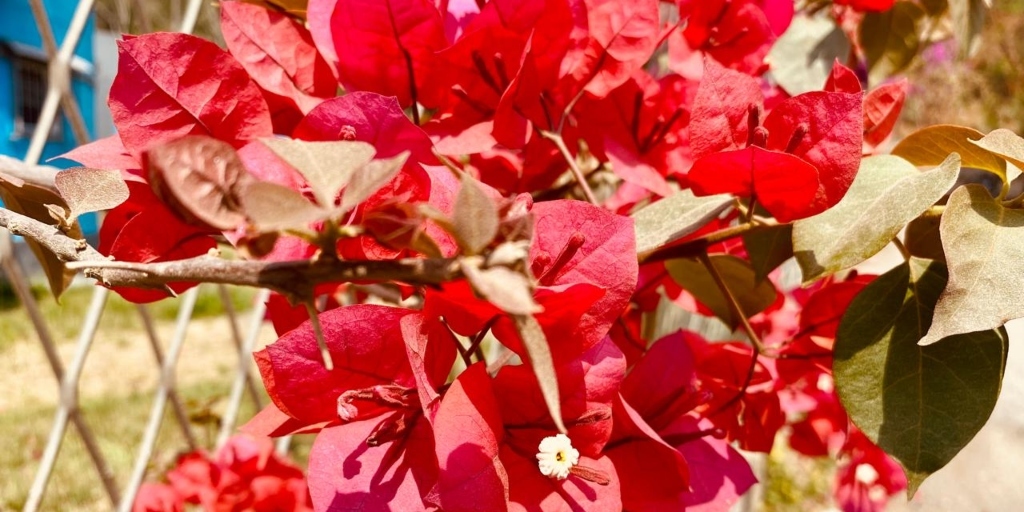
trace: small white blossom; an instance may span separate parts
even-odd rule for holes
[[[537,457],[539,469],[543,475],[560,480],[567,478],[570,473],[571,468],[579,463],[579,452],[573,447],[569,438],[563,434],[559,434],[544,438],[540,443]]]
[[[861,483],[869,486],[875,483],[880,476],[877,471],[872,465],[865,463],[860,463],[855,470],[855,479]]]

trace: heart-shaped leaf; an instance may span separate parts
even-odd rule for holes
[[[933,346],[921,347],[917,343],[932,319],[932,309],[946,283],[946,269],[941,263],[912,259],[874,280],[852,302],[840,322],[835,345],[834,375],[837,391],[852,420],[868,437],[901,463],[907,475],[911,496],[924,479],[947,464],[974,436],[986,422],[996,403],[1006,362],[1007,334],[1001,329],[952,336]]]
[[[837,205],[821,214],[795,222],[793,232],[794,251],[803,272],[805,282],[854,266],[882,250],[903,227],[938,201],[955,184],[960,168],[960,157],[953,153],[935,170],[922,172],[904,159],[889,155],[881,155],[864,159],[853,185],[844,197]]]
[[[949,268],[949,282],[938,301],[935,311],[935,317],[927,334],[919,343],[927,345],[953,335],[993,329],[1012,319],[1024,317],[1024,273],[1018,272],[1012,265],[1024,251],[1024,210],[1008,209],[991,197],[984,187],[977,185],[966,185],[953,192],[944,211],[940,228],[941,239]]]
[[[336,197],[340,190],[348,184],[356,170],[371,161],[376,151],[373,146],[365,142],[347,141],[316,142],[278,138],[261,140],[261,142],[298,171],[305,178],[318,202],[322,207],[329,208],[334,207]]]

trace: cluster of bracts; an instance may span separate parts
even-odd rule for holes
[[[316,510],[726,510],[757,481],[740,450],[769,453],[783,430],[791,448],[806,455],[839,457],[836,497],[845,510],[874,510],[907,486],[902,471],[851,425],[831,386],[831,349],[839,318],[868,277],[826,278],[808,288],[779,289],[777,270],[765,282],[774,298],[751,313],[745,341],[709,342],[694,332],[676,331],[654,340],[656,312],[663,298],[698,315],[718,315],[672,278],[662,258],[639,258],[631,210],[686,188],[703,195],[732,194],[748,208],[724,208],[669,247],[698,247],[700,254],[745,261],[748,251],[738,237],[707,237],[754,217],[755,204],[771,222],[789,222],[822,212],[840,200],[856,175],[860,157],[887,138],[903,100],[902,83],[864,92],[857,73],[839,64],[822,90],[790,97],[762,76],[771,67],[764,57],[794,16],[793,0],[490,0],[310,0],[305,12],[282,9],[283,3],[221,2],[222,28],[228,51],[195,36],[161,33],[125,38],[109,103],[119,133],[65,155],[89,167],[121,170],[131,196],[108,214],[101,230],[101,252],[121,261],[150,263],[201,256],[226,238],[248,257],[270,260],[384,261],[412,257],[459,260],[464,277],[430,286],[386,284],[399,297],[386,305],[365,284],[327,283],[315,288],[318,322],[277,294],[268,309],[281,338],[255,356],[272,403],[246,426],[247,432],[268,436],[315,432],[308,470],[309,492]],[[344,180],[309,167],[330,164],[336,141],[362,142],[338,161],[356,162]],[[832,14],[855,24],[859,9],[885,10],[892,2],[837,2]],[[137,302],[160,299],[162,290],[117,289]],[[370,187],[355,178],[374,161],[384,180]],[[539,357],[524,337],[546,340],[548,354]],[[591,202],[564,198],[584,190]],[[545,389],[543,375],[554,376],[556,385]],[[173,283],[178,292],[196,283]]]

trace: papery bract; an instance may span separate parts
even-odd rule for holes
[[[238,1],[229,1],[221,3],[221,30],[229,50],[262,90],[270,108],[276,132],[289,133],[300,119],[321,101],[336,94],[337,85],[330,66],[317,51],[308,30],[284,14],[267,8]]]
[[[310,19],[319,18],[329,20],[329,25],[321,22],[311,24],[310,29],[318,46],[325,56],[334,61],[339,80],[346,88],[355,91],[369,91],[395,97],[403,107],[414,106],[418,102],[430,107],[436,106],[440,98],[440,90],[433,84],[438,70],[434,63],[435,53],[447,46],[443,19],[435,6],[428,0],[311,0],[309,4]],[[324,45],[329,45],[330,51],[325,51]]]
[[[127,38],[118,44],[118,72],[111,86],[109,105],[114,122],[124,146],[136,156],[149,147],[194,134],[207,135],[239,147],[249,140],[270,135],[272,131],[270,113],[259,89],[235,58],[211,42],[194,36],[177,33],[155,33]]]

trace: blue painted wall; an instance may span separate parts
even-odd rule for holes
[[[20,158],[25,156],[31,134],[20,137],[14,135],[14,111],[15,105],[13,68],[11,61],[5,57],[0,57],[0,153]],[[15,42],[41,49],[42,42],[28,3],[24,0],[0,0],[0,42]],[[58,45],[62,42],[77,4],[77,0],[46,0],[44,4]],[[93,76],[73,73],[72,88],[91,134],[93,130],[94,106]],[[62,116],[63,127],[61,139],[49,142],[43,155],[44,160],[65,152],[76,147],[73,135],[66,118]],[[77,46],[75,55],[83,59],[91,65],[93,61],[93,45],[94,20],[91,18]]]
[[[26,155],[32,133],[19,134],[15,133],[15,80],[13,63],[8,56],[0,51],[0,153],[20,159]],[[42,50],[42,41],[28,2],[24,0],[0,0],[0,45],[14,43]],[[76,48],[75,55],[88,63],[87,74],[72,73],[72,89],[91,137],[94,133],[94,113],[93,54],[94,20],[91,16]],[[62,43],[78,2],[74,0],[45,0],[44,5],[47,10],[50,23],[59,47]],[[47,143],[42,156],[42,162],[73,149],[76,145],[71,127],[65,116],[60,116],[60,121],[63,125],[60,137]],[[95,220],[82,218],[83,227],[87,233],[95,231]],[[58,167],[66,167],[70,165],[66,159],[48,163]]]

